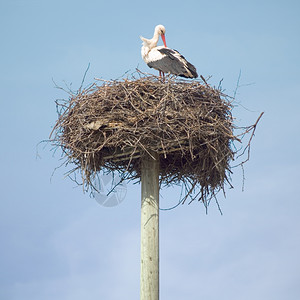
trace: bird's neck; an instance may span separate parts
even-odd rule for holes
[[[154,46],[152,47],[156,47],[159,39],[159,35],[160,36],[158,32],[156,31],[155,31],[152,39],[150,40],[152,45]]]
[[[149,51],[157,46],[157,45],[159,38],[159,34],[156,32],[155,31],[153,38],[151,39],[142,38],[143,42],[143,45],[146,49],[147,47]]]

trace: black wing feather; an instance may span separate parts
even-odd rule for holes
[[[164,70],[161,69],[162,72],[169,73],[184,77],[191,78],[197,78],[198,76],[196,69],[193,65],[186,60],[184,56],[179,53],[178,51],[168,48],[162,48],[158,49],[158,51],[166,56],[162,60],[161,58],[160,63],[159,63]],[[152,62],[147,65],[151,64],[156,62]],[[157,67],[153,66],[151,66],[155,68]]]

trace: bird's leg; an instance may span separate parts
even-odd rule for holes
[[[159,71],[159,78],[161,82],[165,82],[165,73],[161,71]]]

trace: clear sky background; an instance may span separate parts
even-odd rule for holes
[[[139,299],[140,185],[127,184],[127,197],[121,204],[113,208],[103,207],[64,177],[64,169],[58,170],[50,180],[53,171],[60,163],[58,154],[53,156],[50,146],[40,146],[36,157],[36,146],[39,141],[47,139],[57,117],[54,101],[58,98],[68,98],[67,94],[55,88],[52,79],[60,85],[69,84],[76,90],[89,63],[90,68],[85,82],[93,82],[93,78],[115,79],[136,68],[157,74],[145,65],[140,55],[141,42],[139,36],[152,37],[155,24],[165,24],[167,45],[180,51],[204,77],[212,76],[210,83],[215,86],[223,78],[223,87],[229,95],[234,93],[240,69],[241,77],[237,100],[243,105],[233,111],[237,124],[248,125],[254,123],[260,112],[265,111],[252,144],[251,160],[245,166],[245,191],[242,192],[241,170],[236,169],[233,179],[234,189],[226,189],[227,197],[219,199],[223,214],[221,216],[214,202],[210,207],[207,216],[201,203],[182,206],[170,211],[161,211],[160,257],[161,261],[161,299],[180,300],[184,299],[295,300],[300,298],[299,184],[300,150],[299,130],[300,90],[300,6],[299,1],[255,1],[94,1],[0,0],[0,87],[0,137],[0,187],[0,300],[22,300]],[[178,189],[162,190],[161,207],[168,207],[178,201]]]

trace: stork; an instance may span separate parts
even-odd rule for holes
[[[157,25],[155,28],[153,38],[151,39],[147,39],[141,36],[141,40],[143,41],[143,45],[141,51],[142,58],[149,67],[158,70],[160,77],[166,73],[172,74],[183,77],[188,78],[197,78],[198,76],[197,72],[195,67],[190,63],[177,51],[173,49],[167,47],[165,37],[165,27],[162,25]],[[164,46],[157,46],[159,36],[161,36]]]

